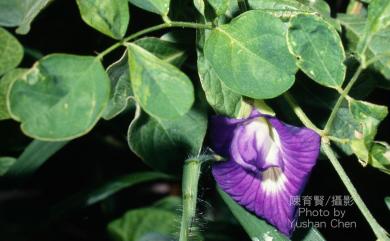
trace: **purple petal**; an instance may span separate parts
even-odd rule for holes
[[[238,126],[246,121],[261,115],[257,112],[253,111],[249,117],[244,119],[236,119],[228,118],[221,116],[212,116],[210,122],[210,133],[211,141],[213,144],[213,149],[218,153],[225,156],[229,155],[230,144],[233,137],[234,132],[237,127]]]
[[[212,131],[211,136],[215,151],[228,158],[228,161],[213,165],[213,174],[219,186],[235,200],[240,204],[278,228],[283,234],[292,235],[296,214],[296,208],[290,204],[290,198],[301,194],[311,170],[314,166],[319,153],[320,143],[320,137],[312,130],[305,128],[300,128],[284,124],[276,118],[267,116],[260,117],[252,114],[250,118],[238,120],[220,117],[212,120]]]

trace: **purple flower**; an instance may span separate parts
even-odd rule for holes
[[[212,172],[219,186],[237,202],[256,215],[265,219],[271,224],[277,227],[280,232],[290,236],[295,225],[296,215],[296,207],[289,201],[294,197],[300,195],[319,154],[320,144],[320,136],[310,129],[306,128],[300,128],[285,124],[274,117],[262,114],[254,109],[250,116],[244,119],[232,119],[220,116],[211,117],[211,138],[213,149],[219,154],[227,158],[225,162],[214,164]]]

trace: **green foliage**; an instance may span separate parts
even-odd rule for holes
[[[170,0],[129,0],[130,2],[136,6],[145,10],[151,12],[161,15],[167,15],[169,11],[170,4]]]
[[[66,140],[75,138],[84,134],[91,130],[100,117],[109,97],[110,85],[109,80],[99,60],[93,57],[58,54],[45,57],[35,64],[23,77],[16,80],[12,86],[9,95],[9,110],[12,117],[16,120],[21,122],[21,127],[24,133],[36,139],[54,141]]]
[[[368,164],[380,170],[381,171],[390,175],[390,146],[388,143],[384,142],[374,142],[374,143],[371,148],[370,153]]]
[[[178,196],[168,196],[154,203],[152,207],[157,208],[163,210],[169,211],[176,214],[181,207],[182,203],[181,197],[180,199]]]
[[[179,44],[168,41],[153,37],[145,37],[135,41],[137,45],[148,51],[160,59],[175,66],[179,68],[184,63],[188,56],[184,48]]]
[[[128,54],[132,89],[136,100],[146,112],[156,118],[167,119],[173,119],[185,115],[191,107],[194,101],[194,90],[190,79],[182,72],[174,66],[158,58],[144,49],[134,44],[128,44]]]
[[[206,96],[206,98],[210,106],[214,109],[217,114],[228,116],[236,116],[240,108],[242,96],[230,90],[220,79],[215,72],[213,68],[205,57],[203,51],[205,40],[209,35],[210,31],[206,30],[198,30],[197,35],[197,65],[199,77],[201,84]]]
[[[12,157],[0,157],[0,176],[2,176],[6,174],[9,170],[11,166],[15,164],[16,159]]]
[[[199,77],[208,102],[212,106],[216,113],[227,116],[235,116],[239,111],[242,99],[242,96],[230,90],[219,78],[204,56],[200,53],[198,57],[198,67]]]
[[[376,34],[381,30],[389,26],[390,24],[390,2],[387,0],[374,0],[369,4],[368,11],[368,16],[364,31],[363,36],[360,40],[357,47],[357,52],[361,57],[364,64],[365,56],[365,52],[368,45],[371,41],[372,37]]]
[[[279,19],[261,11],[254,10],[245,13],[241,15],[229,24],[220,26],[213,30],[206,42],[204,50],[206,58],[214,69],[217,75],[227,87],[239,94],[253,98],[264,99],[276,97],[290,88],[294,82],[294,75],[296,71],[295,62],[293,56],[289,53],[285,39],[285,28],[283,24]],[[267,21],[267,25],[261,24]]]
[[[128,56],[127,50],[118,61],[112,64],[107,68],[107,72],[111,81],[111,87],[112,91],[110,100],[103,114],[103,119],[110,120],[125,110],[128,106],[130,101],[129,99],[133,97],[133,92],[131,86],[130,73],[129,69]],[[183,64],[187,57],[185,50],[178,45],[174,43],[156,38],[152,37],[147,37],[135,41],[135,43],[153,54],[164,61],[179,67]]]
[[[321,0],[307,1],[309,0],[265,0],[261,1],[255,0],[249,0],[248,4],[251,9],[258,9],[264,11],[282,19],[283,20],[288,21],[290,18],[299,14],[305,14],[316,15],[321,16],[322,19],[327,22],[335,28],[340,31],[341,29],[340,24],[334,19],[330,15],[330,9],[328,5],[325,1]]]
[[[251,9],[256,9],[264,11],[273,15],[277,17],[285,18],[289,18],[298,14],[303,13],[314,13],[312,9],[310,7],[306,6],[298,1],[294,0],[265,0],[261,1],[253,0],[248,0],[248,4]]]
[[[337,32],[329,25],[318,17],[309,15],[298,15],[290,20],[288,34],[288,45],[290,50],[297,58],[297,64],[302,71],[315,81],[325,86],[340,89],[343,83],[345,76],[346,68],[344,64],[345,56],[341,40]]]
[[[348,104],[343,105],[338,112],[333,126],[331,130],[331,134],[337,137],[349,140],[348,144],[338,144],[346,154],[354,154],[358,157],[363,166],[369,164],[374,167],[378,168],[380,162],[384,163],[382,156],[386,151],[378,147],[380,144],[374,142],[378,127],[381,121],[386,117],[388,112],[387,107],[373,104],[363,101],[359,101],[349,98],[348,100]],[[385,168],[379,168],[383,170]]]
[[[51,157],[69,142],[64,141],[62,142],[49,142],[34,140],[27,146],[21,155],[20,155],[9,169],[7,173],[7,177],[14,178],[25,178],[30,176],[40,167]]]
[[[123,55],[120,59],[109,66],[106,71],[111,81],[111,94],[110,99],[102,115],[103,119],[109,120],[113,118],[122,112],[128,107],[130,100],[129,100],[133,95],[131,87],[130,74],[128,65],[127,50]]]
[[[222,15],[226,12],[229,6],[229,0],[208,0],[208,2],[213,8],[214,9],[217,16]]]
[[[325,0],[298,0],[298,1],[307,6],[313,11],[319,14],[322,18],[336,29],[336,30],[341,32],[341,27],[337,20],[331,17],[331,10],[328,4]]]
[[[3,28],[0,27],[0,44],[1,42],[0,49],[0,76],[12,69],[16,67],[21,61],[23,57],[23,48],[16,38],[11,35],[8,31]]]
[[[24,69],[15,69],[10,71],[0,79],[0,120],[3,120],[11,118],[7,107],[8,95],[9,97],[9,92],[14,81],[19,78],[28,71]]]
[[[366,102],[362,101],[358,101],[351,99],[349,102],[349,107],[352,115],[356,121],[358,121],[361,131],[355,130],[354,133],[354,138],[351,138],[351,146],[354,152],[360,160],[364,162],[368,162],[371,148],[379,125],[382,120],[387,116],[388,112],[387,107],[373,104]]]
[[[151,233],[159,234],[165,237],[170,238],[176,231],[177,215],[169,211],[164,210],[155,208],[143,208],[141,209],[131,210],[127,212],[120,218],[111,222],[108,226],[108,231],[113,241],[135,241],[144,240],[145,236]],[[159,240],[172,240],[170,239],[156,239]]]
[[[339,14],[337,19],[332,18],[330,6],[322,0],[75,0],[84,23],[113,39],[89,39],[103,45],[110,40],[113,45],[92,51],[101,52],[97,57],[62,54],[51,54],[41,58],[33,53],[53,49],[40,49],[27,38],[16,39],[7,29],[0,28],[0,121],[2,138],[7,144],[1,145],[0,174],[5,182],[21,184],[21,191],[25,188],[20,181],[30,176],[38,191],[38,201],[42,200],[41,190],[46,191],[46,186],[41,186],[47,179],[36,181],[31,175],[71,140],[88,133],[102,117],[109,121],[100,124],[91,138],[113,150],[123,148],[126,141],[133,152],[152,168],[162,172],[144,172],[147,167],[130,164],[131,170],[120,170],[122,165],[96,162],[92,173],[86,173],[85,182],[93,186],[83,191],[77,190],[69,197],[59,195],[63,200],[46,210],[36,209],[39,214],[36,225],[28,220],[29,229],[41,233],[43,227],[49,229],[54,221],[66,228],[64,217],[76,210],[105,201],[102,205],[93,207],[90,212],[97,212],[108,226],[108,233],[113,241],[165,241],[177,238],[180,217],[176,208],[183,208],[180,236],[180,241],[188,241],[187,233],[194,233],[196,239],[203,240],[196,229],[197,195],[198,187],[204,188],[199,181],[200,175],[210,173],[200,168],[200,160],[223,159],[210,149],[206,138],[209,117],[216,114],[238,118],[245,116],[254,108],[272,116],[284,114],[288,124],[298,120],[322,136],[322,148],[349,191],[379,240],[388,240],[384,231],[372,216],[356,191],[331,147],[337,144],[340,157],[354,154],[363,166],[369,165],[390,175],[390,145],[386,142],[377,140],[376,135],[388,112],[387,107],[373,103],[377,96],[371,94],[377,86],[390,89],[390,4],[388,0],[350,1],[346,14]],[[252,240],[290,240],[265,221],[247,211],[222,191],[217,190],[236,220],[205,193],[205,198],[214,208],[202,208],[213,223],[224,221],[217,233],[204,229],[206,240],[238,240],[223,231],[240,224]],[[34,18],[49,4],[50,0],[0,0],[0,26],[16,28],[16,33],[27,33]],[[142,192],[128,196],[137,200],[123,204],[122,195],[108,198],[129,187],[154,180],[164,180],[172,193],[182,192],[183,200],[177,197],[168,197],[148,207],[136,209],[131,205],[145,200]],[[19,213],[30,217],[30,206],[35,208],[35,196],[23,209],[13,200],[0,200],[12,215],[12,220],[18,220]],[[141,9],[157,14],[150,21],[160,21],[156,25],[135,31],[146,24],[135,18],[129,29],[129,1],[136,17]],[[294,232],[291,240],[324,241],[316,228]],[[18,224],[8,223],[1,209],[0,230],[18,230]],[[112,64],[108,55],[120,53],[119,48],[126,48],[120,59]],[[161,195],[158,184],[144,189],[154,196]],[[181,188],[177,186],[178,178],[161,173],[180,174],[184,166]],[[126,139],[112,130],[126,128],[130,122]],[[105,173],[126,173],[105,181]],[[12,135],[15,121],[19,122],[22,130]],[[162,38],[146,36],[156,31],[162,31]],[[115,220],[111,218],[124,210],[131,210]],[[196,29],[196,40],[194,35],[180,28]],[[48,176],[51,170],[49,165],[41,170]],[[33,137],[32,141],[25,137],[15,141],[22,134]],[[29,69],[24,68],[39,57],[37,62]],[[275,113],[267,104],[278,106]],[[285,99],[277,97],[290,90]],[[24,58],[23,47],[20,42],[27,44]],[[120,114],[125,118],[112,119]],[[207,177],[204,184],[211,184]]]
[[[85,23],[86,23],[97,30],[115,39],[119,39],[123,38],[127,30],[128,25],[129,21],[129,15],[128,4],[127,0],[76,0],[80,11],[81,16]]]
[[[375,56],[381,56],[372,65],[385,76],[389,81],[390,77],[390,45],[388,44],[388,40],[390,37],[390,27],[387,27],[372,36],[371,39],[367,44],[365,55],[367,59],[371,59]],[[364,33],[366,18],[362,16],[339,14],[337,18],[346,29],[349,42],[349,47],[352,51],[356,52],[356,48],[359,41],[360,42]],[[384,79],[378,85],[385,86],[389,86],[389,82]]]
[[[20,34],[27,34],[30,30],[30,26],[35,17],[49,4],[50,0],[0,0],[0,26],[11,27],[17,27],[16,32]]]
[[[187,114],[176,119],[156,119],[142,111],[138,110],[135,117],[130,125],[128,133],[128,140],[130,148],[148,164],[152,167],[158,170],[169,173],[176,173],[181,170],[183,161],[189,155],[197,155],[201,150],[207,127],[207,117],[204,108],[197,103]]]
[[[390,211],[390,197],[385,197],[385,201],[386,205]]]
[[[51,211],[52,217],[59,217],[75,209],[79,209],[83,207],[90,206],[102,201],[124,189],[129,188],[135,185],[142,183],[154,181],[164,179],[168,180],[172,178],[164,174],[156,172],[137,172],[126,175],[118,177],[108,181],[99,186],[92,189],[78,192],[66,199],[52,207]]]

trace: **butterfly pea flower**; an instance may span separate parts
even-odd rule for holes
[[[297,215],[295,205],[290,201],[301,194],[318,156],[320,147],[320,136],[311,129],[292,126],[284,123],[272,116],[263,114],[254,109],[248,118],[240,119],[234,119],[221,116],[214,116],[211,120],[210,136],[212,146],[215,152],[225,157],[226,161],[214,164],[212,170],[213,175],[219,187],[231,196],[237,202],[248,210],[272,224],[281,232],[290,237],[294,228]]]

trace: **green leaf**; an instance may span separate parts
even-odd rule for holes
[[[122,39],[126,33],[129,21],[129,13],[128,4],[127,0],[77,0],[77,2],[80,12],[82,18],[85,23],[99,31],[115,39]]]
[[[245,12],[229,24],[220,26],[213,30],[206,42],[204,51],[206,59],[208,60],[218,76],[227,87],[239,94],[250,97],[260,99],[264,99],[276,97],[289,89],[294,82],[296,69],[294,57],[289,53],[285,39],[286,30],[282,21],[272,15],[256,10]]]
[[[25,69],[15,69],[10,71],[6,74],[0,79],[0,120],[8,119],[11,118],[7,106],[7,101],[11,87],[14,81],[19,78],[28,71]]]
[[[141,183],[153,181],[161,179],[172,179],[172,178],[164,174],[156,172],[139,172],[137,173],[132,173],[124,176],[118,177],[112,180],[106,182],[100,186],[89,190],[85,190],[77,193],[73,195],[56,205],[51,208],[52,214],[58,217],[69,212],[70,210],[92,205],[97,203],[113,195],[122,190],[133,186]]]
[[[251,239],[251,240],[264,241],[272,240],[275,241],[285,241],[290,240],[286,236],[277,231],[274,227],[270,225],[265,221],[258,218],[254,215],[250,213],[241,206],[234,201],[231,197],[219,188],[217,188],[218,192],[233,214],[237,219]]]
[[[207,0],[208,2],[213,8],[214,9],[217,16],[223,15],[227,10],[229,6],[229,1],[231,0]]]
[[[229,116],[233,117],[237,115],[240,108],[242,99],[243,99],[241,95],[237,94],[229,89],[225,85],[219,78],[215,72],[206,59],[202,56],[198,55],[198,71],[203,90],[205,91],[206,98],[211,107],[215,110],[216,113],[220,115]]]
[[[206,7],[204,0],[193,0],[193,3],[195,7],[198,11],[200,14],[204,16],[205,15],[205,11]]]
[[[331,17],[331,10],[328,4],[325,0],[298,0],[298,1],[312,9],[314,11],[320,14],[321,17],[327,22],[334,27],[337,31],[341,32],[341,26],[339,22],[335,19]]]
[[[390,211],[390,197],[385,197],[385,199],[384,199],[387,207]]]
[[[108,101],[110,88],[110,83],[101,63],[97,58],[86,56],[80,56],[60,54],[54,54],[46,57],[37,62],[22,78],[16,80],[11,88],[9,96],[9,110],[12,118],[21,122],[21,128],[25,134],[36,139],[52,141],[69,140],[80,136],[90,131],[99,119]]]
[[[156,119],[148,115],[144,112],[138,109],[135,117],[130,125],[128,133],[128,142],[131,149],[149,165],[158,170],[169,173],[177,173],[181,171],[183,161],[190,155],[197,155],[201,149],[207,128],[207,116],[202,106],[196,104],[187,114],[179,118],[171,120],[166,120]]]
[[[183,48],[178,44],[153,37],[146,37],[137,40],[134,43],[139,46],[148,51],[160,59],[177,67],[180,67],[184,63],[188,56],[184,48]]]
[[[45,162],[58,151],[69,142],[47,142],[35,140],[30,143],[7,172],[7,177],[14,178],[24,178],[28,177],[32,174]]]
[[[16,38],[6,30],[5,29],[0,27],[0,44],[1,42],[0,49],[0,76],[12,69],[16,67],[21,61],[23,57],[23,48]]]
[[[241,106],[242,96],[232,91],[228,88],[225,85],[219,78],[207,60],[204,56],[203,49],[205,40],[209,34],[210,30],[198,30],[197,33],[197,65],[199,77],[201,84],[206,96],[207,101],[217,114],[227,116],[236,117]]]
[[[147,113],[157,118],[168,119],[173,119],[182,116],[188,112],[194,101],[194,90],[191,81],[187,76],[174,66],[158,58],[149,52],[134,44],[128,44],[128,54],[131,80],[133,92],[137,101]]]
[[[345,55],[341,39],[336,31],[328,24],[318,17],[310,15],[298,15],[291,19],[287,36],[288,45],[290,50],[297,58],[297,64],[302,71],[319,84],[336,89],[340,89],[344,80],[346,72],[346,68],[343,63],[345,59]]]
[[[302,13],[315,13],[311,8],[295,0],[264,0],[260,1],[256,0],[248,0],[248,4],[251,9],[261,10],[271,14],[277,17],[286,18],[288,18],[296,15]]]
[[[169,211],[173,213],[178,213],[182,206],[182,201],[180,197],[176,196],[169,196],[159,200],[159,201],[153,204],[153,207],[156,208],[163,210]]]
[[[387,116],[388,112],[387,107],[373,104],[367,102],[350,99],[349,102],[349,107],[353,117],[360,124],[361,130],[354,130],[354,136],[351,141],[351,147],[354,152],[361,162],[365,164],[369,162],[370,156],[370,151],[375,137],[377,132],[377,129],[381,121]]]
[[[348,139],[351,141],[347,144],[336,144],[348,155],[355,153],[363,165],[367,165],[370,159],[370,153],[379,124],[386,116],[388,112],[387,107],[373,104],[368,102],[355,100],[349,97],[348,100],[348,105],[344,103],[338,112],[331,130],[331,135],[344,139]]]
[[[298,229],[296,233],[299,235],[293,236],[292,240],[307,241],[324,241],[326,240],[321,234],[318,230],[312,227],[312,228],[303,231]],[[295,237],[299,237],[300,238],[295,238]]]
[[[131,89],[131,84],[127,54],[127,51],[125,51],[121,58],[116,62],[110,65],[107,69],[107,73],[111,81],[111,94],[110,99],[102,115],[103,119],[109,120],[115,117],[124,111],[127,107],[131,106],[129,99],[133,96],[132,87]]]
[[[345,102],[340,108],[336,115],[336,116],[331,129],[330,132],[331,135],[342,139],[353,139],[355,136],[356,131],[360,133],[361,131],[361,126],[360,126],[358,121],[354,119],[353,115],[352,114],[349,109],[348,105]],[[351,148],[350,144],[346,144],[336,143],[336,144],[344,153],[348,155],[352,155],[353,154],[353,150]]]
[[[374,0],[370,2],[368,9],[368,15],[367,22],[365,26],[364,33],[358,44],[357,49],[357,53],[362,56],[363,63],[365,59],[364,53],[365,55],[366,48],[370,42],[373,36],[382,29],[386,28],[386,27],[390,26],[390,1],[386,0]]]
[[[0,176],[1,176],[5,175],[13,164],[15,163],[16,159],[12,157],[0,157]]]
[[[370,165],[375,168],[379,169],[381,171],[390,175],[390,146],[388,143],[384,142],[374,142],[374,143],[371,148],[370,153],[370,157],[368,163]]]
[[[17,27],[16,32],[20,34],[26,34],[30,31],[30,26],[35,17],[49,4],[50,0],[0,0],[0,25],[8,27]]]
[[[145,235],[149,233],[153,233],[165,235],[171,238],[173,237],[177,230],[178,216],[171,212],[155,208],[141,208],[139,209],[131,210],[127,212],[121,217],[115,220],[108,224],[108,232],[112,240],[117,241],[137,241],[141,239]]]
[[[128,107],[132,106],[129,99],[134,96],[131,86],[128,58],[128,54],[126,50],[123,55],[119,60],[108,67],[107,72],[111,81],[111,87],[112,91],[110,100],[103,114],[103,119],[110,120],[122,112]],[[135,43],[152,53],[162,60],[179,67],[183,64],[187,57],[186,51],[177,44],[152,37],[147,37],[135,41]]]
[[[256,0],[248,0],[249,7],[252,9],[258,9],[264,11],[284,20],[288,20],[292,17],[298,14],[306,14],[317,15],[321,16],[323,20],[327,22],[339,31],[341,31],[341,27],[339,23],[334,19],[330,15],[330,9],[326,2],[321,0],[315,0],[311,1],[307,0],[264,0],[260,1]]]
[[[130,2],[131,3],[138,7],[147,11],[155,13],[161,15],[168,15],[170,4],[170,0],[129,0]]]
[[[381,30],[377,34],[373,35],[371,41],[368,43],[365,55],[367,59],[371,59],[375,56],[382,56],[374,63],[373,67],[382,73],[388,80],[390,80],[390,46],[388,43],[390,39],[390,26]],[[349,15],[343,14],[338,14],[337,18],[340,22],[347,30],[347,36],[349,43],[349,47],[352,51],[356,52],[356,47],[364,33],[364,29],[366,21],[366,18],[362,16]],[[390,85],[389,81],[382,80],[379,84],[385,86]]]

